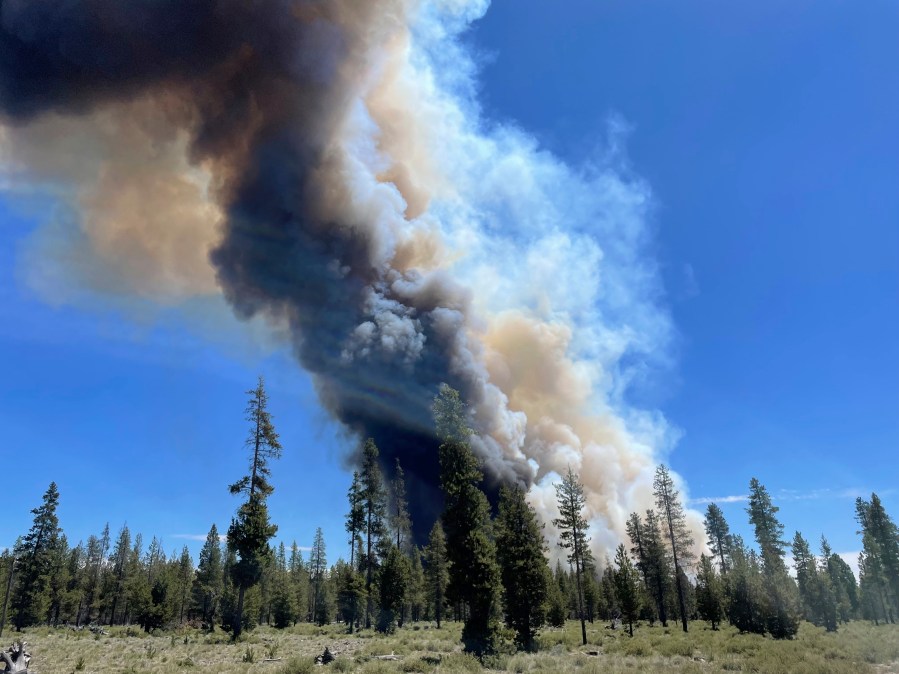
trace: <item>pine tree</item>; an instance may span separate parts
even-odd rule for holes
[[[752,478],[750,485],[749,505],[747,511],[754,529],[761,555],[766,601],[764,612],[766,628],[776,638],[791,638],[798,630],[800,616],[798,593],[795,582],[788,575],[784,557],[783,526],[775,516],[779,509],[774,505],[765,487],[761,485],[757,479]]]
[[[393,633],[406,602],[411,568],[408,557],[402,553],[397,545],[391,545],[383,564],[379,570],[378,587],[378,603],[380,608],[377,623],[377,630],[383,633]]]
[[[871,500],[864,503],[863,545],[866,556],[870,557],[867,566],[872,570],[876,568],[879,588],[885,610],[885,618],[891,622],[895,622],[896,611],[899,611],[899,533],[895,524],[886,512],[877,493],[872,493]]]
[[[548,567],[545,572],[546,576],[547,597],[545,604],[545,610],[547,623],[551,626],[557,628],[564,627],[568,614],[568,608],[566,599],[557,577]],[[557,572],[561,569],[557,565]]]
[[[366,591],[366,599],[365,627],[370,629],[372,616],[374,612],[374,595],[373,586],[379,566],[378,552],[387,533],[385,521],[387,512],[386,497],[379,461],[379,451],[373,440],[369,438],[363,447],[360,477],[362,488],[362,502],[365,520],[363,533],[365,538],[365,553],[360,563],[360,569],[365,573]]]
[[[64,534],[60,534],[50,553],[50,559],[48,573],[48,595],[49,605],[46,619],[47,623],[54,626],[58,625],[62,614],[65,609],[70,578],[68,562],[70,553],[66,536]],[[4,587],[1,583],[0,587]]]
[[[834,591],[837,604],[837,609],[840,620],[845,623],[855,617],[859,606],[858,587],[854,574],[850,566],[838,555],[833,552],[826,538],[822,535],[821,544],[822,566],[829,578]]]
[[[194,564],[188,548],[184,546],[178,559],[174,581],[175,598],[178,606],[177,615],[179,625],[183,623],[187,616],[190,607],[188,602],[194,573]]]
[[[408,503],[406,491],[404,472],[398,458],[395,467],[395,476],[391,483],[393,502],[391,510],[390,523],[394,536],[396,546],[403,552],[408,552],[410,547],[411,519],[408,509]]]
[[[317,527],[309,560],[309,566],[311,581],[312,609],[312,620],[320,626],[326,625],[330,618],[325,586],[327,570],[326,548],[322,528]]]
[[[204,624],[210,628],[214,625],[217,614],[223,588],[223,565],[221,543],[216,525],[212,524],[200,553],[198,566],[193,585],[193,595],[194,607],[199,610]]]
[[[445,508],[442,519],[447,541],[448,558],[450,562],[448,596],[467,605],[468,615],[463,628],[462,639],[466,650],[480,656],[494,651],[498,627],[495,616],[500,584],[495,545],[492,536],[489,505],[486,497],[478,486],[483,479],[480,464],[468,445],[467,438],[471,435],[464,426],[464,410],[457,392],[443,385],[434,405],[436,427],[443,440],[439,450],[440,480],[445,499]]]
[[[103,560],[101,539],[94,535],[88,537],[85,553],[85,565],[80,574],[80,580],[84,601],[83,605],[84,615],[83,619],[85,623],[92,624],[94,610],[99,608],[100,570]]]
[[[130,532],[127,525],[123,525],[119,532],[113,549],[110,593],[112,597],[109,618],[109,623],[115,625],[118,610],[124,602],[129,569],[128,562],[130,554],[131,542]]]
[[[506,625],[516,631],[516,645],[526,651],[534,651],[537,630],[545,622],[545,602],[547,597],[546,574],[548,567],[544,553],[545,541],[535,511],[526,503],[523,490],[519,487],[511,488],[503,487],[500,492],[499,511],[495,529],[496,533],[497,557],[501,572],[503,591],[503,601]]]
[[[358,471],[354,471],[351,485],[348,491],[349,511],[346,516],[345,529],[349,535],[350,555],[350,564],[355,570],[356,566],[355,551],[362,539],[362,533],[365,529],[366,519],[362,482]]]
[[[228,543],[236,552],[239,558],[230,569],[238,592],[233,638],[239,638],[244,622],[244,600],[247,589],[257,584],[261,577],[266,557],[271,554],[268,541],[276,534],[277,527],[270,522],[265,500],[274,491],[269,481],[271,473],[268,461],[281,457],[282,448],[267,408],[268,398],[264,388],[264,379],[260,377],[256,388],[247,392],[250,397],[246,411],[246,419],[251,425],[245,446],[250,450],[249,473],[229,487],[232,494],[244,494],[248,499],[239,509],[228,530]]]
[[[637,560],[637,568],[641,572],[647,592],[652,599],[663,627],[667,627],[666,597],[670,583],[669,561],[667,556],[658,523],[658,517],[653,509],[647,511],[645,524],[637,513],[632,513],[626,525],[626,529],[633,546],[631,552]]]
[[[354,626],[360,621],[361,608],[364,604],[365,596],[365,579],[359,572],[350,565],[339,562],[335,567],[338,609],[347,626],[347,631],[353,634]]]
[[[792,545],[792,551],[797,584],[806,619],[818,626],[823,626],[829,631],[837,631],[837,602],[830,579],[826,572],[826,568],[820,569],[816,558],[811,551],[807,542],[797,530]]]
[[[692,550],[693,540],[686,523],[686,518],[679,492],[675,487],[669,470],[663,465],[658,465],[653,486],[657,506],[665,535],[670,545],[674,570],[674,583],[677,594],[683,631],[688,632],[688,624],[685,589],[682,580],[684,567],[689,567],[693,557]]]
[[[295,540],[293,541],[288,566],[288,572],[290,585],[294,598],[297,619],[310,620],[307,609],[310,592],[309,591],[309,575],[303,562],[302,554]]]
[[[446,600],[446,590],[449,580],[446,541],[442,525],[439,519],[433,526],[429,536],[429,541],[425,551],[425,566],[424,570],[426,586],[426,594],[429,604],[433,610],[433,616],[440,630],[444,604]]]
[[[296,602],[296,597],[291,586],[286,555],[286,551],[283,541],[279,545],[273,568],[271,611],[274,626],[279,629],[286,628],[295,622],[298,609]]]
[[[13,585],[15,573],[15,557],[9,549],[4,549],[0,555],[0,589],[3,593],[3,599],[0,605],[0,636],[1,638],[7,622],[9,610],[9,600]],[[15,546],[19,545],[18,539]]]
[[[726,612],[729,622],[741,632],[745,632],[763,634],[765,630],[764,609],[765,598],[761,573],[757,557],[754,552],[747,549],[740,537],[734,536],[731,541],[731,563],[725,590],[726,598]]]
[[[414,622],[422,620],[426,609],[429,604],[426,593],[426,583],[424,570],[422,562],[422,550],[416,546],[410,544],[410,572],[406,606],[404,616],[408,615],[410,620]]]
[[[363,540],[362,534],[366,529],[366,511],[363,487],[359,472],[354,470],[352,483],[348,492],[349,510],[346,517],[345,528],[349,535],[350,553],[350,568],[353,575],[340,578],[338,584],[338,603],[341,608],[341,612],[352,617],[348,622],[348,630],[351,634],[360,612],[358,605],[347,605],[346,602],[353,602],[364,600],[368,596],[364,585],[366,577],[362,578],[363,583],[362,592],[357,589],[357,560],[355,555],[357,548],[360,548]],[[363,560],[358,560],[360,567]]]
[[[707,543],[713,554],[713,558],[717,558],[722,576],[726,576],[728,568],[727,560],[729,555],[730,539],[730,533],[728,524],[720,507],[711,502],[707,507],[704,523],[706,533],[708,537]]]
[[[617,567],[613,573],[615,592],[619,609],[623,620],[627,622],[630,636],[633,637],[633,622],[636,620],[640,605],[639,603],[638,572],[633,566],[623,544],[619,544],[616,553],[615,563]]]
[[[586,499],[583,487],[569,466],[568,471],[561,484],[555,486],[560,516],[552,522],[560,531],[560,546],[570,551],[567,559],[574,569],[577,606],[581,627],[583,645],[587,645],[585,613],[584,615],[582,583],[583,572],[590,555],[588,544],[590,539],[587,535],[587,522],[583,515],[583,511],[586,505]]]
[[[599,599],[599,588],[597,580],[597,572],[594,560],[590,559],[586,563],[582,580],[583,584],[584,606],[586,618],[588,622],[593,623],[596,616],[596,610]]]
[[[703,554],[700,557],[697,573],[697,579],[696,596],[698,613],[701,618],[710,622],[713,631],[717,631],[723,616],[723,605],[724,595],[721,580],[714,567],[712,559]]]
[[[36,624],[46,617],[49,606],[49,573],[54,551],[57,547],[61,531],[56,513],[59,500],[59,494],[55,482],[51,482],[42,499],[42,504],[31,511],[34,516],[33,523],[28,533],[17,542],[13,553],[16,560],[15,572],[16,586],[13,596],[11,608],[14,616],[13,621],[16,629],[20,631],[25,627]]]

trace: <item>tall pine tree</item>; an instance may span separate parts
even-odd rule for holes
[[[383,540],[387,535],[386,519],[387,515],[387,501],[379,459],[379,451],[373,439],[369,438],[363,448],[360,474],[362,502],[364,517],[364,531],[365,551],[360,564],[360,569],[365,575],[366,598],[365,627],[370,629],[374,608],[374,584],[377,579],[377,573],[379,566],[379,550],[383,550]]]
[[[798,630],[800,614],[798,592],[795,582],[789,577],[784,559],[786,544],[783,540],[783,526],[776,517],[779,508],[774,506],[769,494],[756,478],[752,478],[750,482],[749,504],[747,511],[754,529],[761,556],[766,602],[764,617],[766,628],[775,638],[791,638]]]
[[[682,626],[684,632],[688,632],[688,616],[684,583],[684,569],[689,567],[693,558],[692,548],[693,539],[686,523],[686,518],[679,492],[676,488],[669,470],[663,465],[658,465],[653,485],[656,503],[662,523],[662,527],[671,549],[674,572],[674,583],[676,588]]]
[[[446,596],[446,591],[449,580],[448,567],[448,562],[445,536],[441,522],[437,520],[433,526],[429,536],[429,541],[425,551],[425,565],[424,570],[426,586],[425,592],[430,606],[433,611],[433,618],[437,624],[437,628],[440,629]]]
[[[51,482],[43,496],[41,505],[31,511],[34,516],[32,525],[28,533],[18,541],[14,549],[14,556],[17,561],[15,574],[16,584],[12,601],[13,622],[18,630],[37,623],[45,619],[49,605],[49,576],[54,550],[58,544],[61,531],[56,512],[59,501],[59,493],[55,482]]]
[[[244,625],[244,600],[247,589],[257,584],[261,578],[266,557],[271,555],[269,541],[276,533],[277,527],[270,522],[266,502],[273,489],[269,481],[271,474],[269,461],[281,457],[282,448],[268,409],[268,397],[265,391],[263,378],[259,377],[257,388],[247,392],[250,396],[246,410],[246,419],[250,425],[246,446],[250,451],[249,473],[230,486],[231,494],[244,494],[248,499],[239,509],[237,515],[232,521],[227,535],[228,545],[236,551],[238,558],[231,568],[231,573],[238,595],[233,624],[235,640],[239,637]]]
[[[545,542],[535,511],[526,503],[523,490],[519,487],[510,488],[504,487],[500,491],[499,512],[495,525],[498,563],[500,567],[503,590],[503,602],[506,625],[516,631],[516,642],[519,648],[528,651],[534,651],[537,629],[545,622],[545,604],[547,596],[547,577],[548,565],[544,554]]]
[[[443,440],[439,450],[440,480],[445,499],[445,508],[442,519],[447,541],[450,580],[447,592],[452,598],[467,605],[468,613],[463,629],[462,638],[466,650],[480,656],[495,651],[498,628],[496,614],[500,582],[487,498],[478,486],[483,479],[480,464],[470,448],[467,438],[471,435],[464,423],[464,407],[457,392],[444,384],[434,404],[436,427]]]
[[[559,529],[560,535],[559,545],[569,551],[568,560],[573,568],[575,577],[576,599],[578,614],[581,623],[582,641],[583,645],[587,644],[583,591],[583,574],[591,554],[588,545],[590,540],[587,534],[587,522],[583,514],[586,502],[583,486],[579,481],[569,465],[568,471],[562,482],[555,487],[560,516],[552,522]]]

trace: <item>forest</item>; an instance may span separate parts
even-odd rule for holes
[[[720,507],[708,503],[702,533],[689,530],[683,501],[667,466],[658,465],[653,484],[655,507],[627,517],[627,540],[619,545],[612,560],[592,558],[583,487],[571,468],[556,486],[560,554],[553,556],[538,517],[519,485],[502,487],[495,508],[482,489],[483,473],[468,440],[472,434],[459,393],[444,385],[433,404],[444,503],[441,518],[432,524],[426,546],[415,545],[402,466],[396,466],[393,480],[385,480],[376,443],[366,440],[347,495],[346,540],[328,550],[320,528],[306,556],[297,544],[271,546],[278,527],[270,519],[265,502],[274,489],[273,468],[282,451],[262,378],[248,396],[247,473],[227,488],[240,502],[226,533],[212,526],[196,561],[186,548],[166,554],[158,538],[147,539],[123,526],[114,534],[108,523],[100,533],[76,544],[68,540],[56,514],[61,495],[53,482],[33,512],[33,523],[0,558],[0,586],[4,591],[0,623],[20,631],[39,626],[74,628],[128,626],[154,635],[188,627],[200,633],[224,633],[235,644],[259,626],[282,631],[305,623],[342,632],[392,635],[425,622],[435,629],[459,624],[462,649],[484,664],[495,654],[539,651],[541,631],[577,625],[577,641],[588,646],[587,625],[599,624],[631,639],[640,625],[691,632],[699,620],[703,630],[733,629],[740,635],[764,635],[775,640],[793,640],[804,621],[832,633],[853,621],[893,624],[899,616],[899,531],[876,494],[855,500],[855,513],[862,545],[858,578],[824,538],[811,542],[797,531],[788,542],[770,493],[756,478],[750,479],[747,515],[756,537],[752,543],[732,534]]]

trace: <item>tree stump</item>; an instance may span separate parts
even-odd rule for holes
[[[30,653],[27,650],[27,643],[22,641],[18,641],[0,654],[4,667],[3,673],[29,674],[28,668],[32,658]]]

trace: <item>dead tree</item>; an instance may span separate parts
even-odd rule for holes
[[[4,667],[3,673],[29,674],[29,666],[31,659],[31,655],[27,650],[27,643],[23,641],[17,641],[5,651],[0,654]]]

